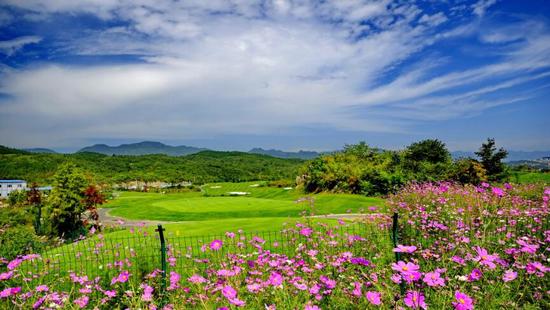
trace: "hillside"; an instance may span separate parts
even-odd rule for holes
[[[545,157],[550,156],[550,151],[513,151],[508,150],[508,156],[503,160],[506,162],[520,161],[527,160],[536,160]],[[454,159],[471,157],[469,158],[477,158],[474,152],[466,151],[454,151],[450,153]]]
[[[190,181],[196,183],[286,179],[294,179],[298,173],[298,169],[304,162],[299,159],[285,159],[275,158],[263,155],[235,152],[203,151],[192,155],[176,157],[167,155],[109,156],[102,154],[86,152],[81,152],[73,154],[54,154],[34,153],[0,154],[0,179],[24,179],[30,182],[35,181],[41,184],[48,184],[58,165],[67,161],[73,162],[87,172],[97,181],[112,182],[121,182],[134,180],[175,182]]]
[[[109,146],[105,144],[98,144],[82,148],[77,152],[91,152],[109,155],[139,155],[162,154],[173,156],[182,156],[197,153],[207,149],[181,145],[183,146],[171,146],[159,142],[145,141],[143,142],[128,144],[124,144],[117,146]]]
[[[267,150],[260,148],[254,148],[249,151],[249,153],[258,154],[268,155],[273,157],[284,158],[291,158],[308,159],[312,159],[317,157],[322,154],[314,151],[303,151],[301,150],[297,152],[287,152],[279,150],[271,149]]]

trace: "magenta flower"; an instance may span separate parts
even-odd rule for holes
[[[393,252],[406,253],[413,253],[418,248],[415,246],[410,246],[398,245],[397,247],[393,249]]]
[[[143,293],[141,299],[144,301],[149,302],[153,300],[153,298],[152,294],[154,290],[154,288],[146,284],[142,284],[141,286],[143,289]]]
[[[483,275],[481,271],[482,270],[480,270],[476,268],[475,270],[474,268],[468,277],[468,281],[472,282],[481,279],[482,275]]]
[[[217,240],[213,240],[210,244],[210,249],[216,251],[220,249],[221,249],[221,248],[223,244],[224,243],[220,240],[216,239]]]
[[[359,282],[354,282],[354,290],[352,292],[353,295],[357,297],[361,297],[362,295],[362,290],[361,292],[362,284]]]
[[[368,291],[366,294],[366,297],[369,302],[374,305],[380,305],[381,303],[381,293],[372,291]]]
[[[188,278],[188,281],[192,283],[204,283],[208,281],[203,277],[199,275],[195,274],[194,275]]]
[[[496,187],[492,187],[492,192],[495,196],[499,197],[503,197],[504,195],[504,190],[500,188]]]
[[[515,272],[512,270],[508,270],[504,273],[503,277],[503,281],[505,282],[509,282],[517,278],[517,272]]]
[[[35,288],[36,292],[47,292],[49,291],[49,287],[46,285],[40,285]]]
[[[422,275],[420,272],[416,271],[409,271],[411,272],[406,272],[402,273],[402,277],[407,283],[411,283],[416,281],[420,279]]]
[[[128,271],[122,271],[118,276],[113,278],[111,282],[111,285],[113,285],[117,283],[124,283],[128,281],[130,275]]]
[[[166,289],[170,290],[174,290],[178,288],[179,286],[179,282],[181,278],[181,276],[177,273],[173,271],[171,271],[169,280],[170,282],[170,286]]]
[[[441,286],[445,286],[445,281],[442,277],[441,279],[441,275],[439,272],[435,271],[436,272],[430,272],[426,273],[423,279],[423,280],[427,285],[432,287]]]
[[[310,303],[308,303],[307,305],[306,303],[304,310],[321,310],[321,308],[316,305],[314,305]]]
[[[8,263],[7,267],[9,270],[13,270],[19,266],[23,261],[23,259],[19,258],[17,258]]]
[[[415,264],[410,262],[406,263],[402,261],[399,261],[399,262],[392,264],[392,269],[399,272],[404,273],[419,271],[420,267],[419,266]]]
[[[80,307],[81,308],[82,308],[86,307],[89,301],[89,297],[85,295],[83,296],[81,296],[81,297],[74,300],[74,303]]]
[[[278,273],[276,272],[272,272],[268,281],[268,283],[272,285],[273,286],[277,286],[281,285],[283,281],[283,277]]]
[[[0,281],[6,280],[10,279],[13,275],[13,271],[7,271],[9,272],[0,273]]]
[[[421,292],[415,291],[408,291],[406,295],[404,301],[405,305],[410,308],[417,309],[421,308],[422,309],[427,309],[427,305],[426,305],[424,296]]]
[[[304,236],[309,237],[313,232],[313,230],[311,228],[307,227],[300,229],[300,234]]]
[[[228,299],[229,300],[233,299],[237,297],[237,291],[232,287],[228,285],[227,285],[223,287],[222,291],[222,295]]]
[[[470,310],[474,309],[473,303],[473,299],[471,298],[467,295],[456,290],[455,295],[456,302],[452,302],[456,310]]]
[[[479,262],[480,265],[484,265],[488,267],[489,269],[493,269],[497,267],[496,266],[494,262],[498,257],[497,255],[492,255],[488,254],[487,250],[478,246],[474,248],[478,255],[474,260],[474,261]]]

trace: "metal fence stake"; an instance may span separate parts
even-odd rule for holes
[[[392,239],[394,247],[395,248],[397,247],[398,243],[398,214],[396,211],[393,215],[392,232]],[[401,295],[404,295],[405,291],[405,287],[403,281],[403,279],[400,283],[400,289]],[[399,252],[395,252],[395,257],[396,263],[401,260],[401,253]]]
[[[166,256],[166,247],[164,235],[164,229],[160,223],[155,231],[159,233],[160,242],[161,248],[160,246],[161,258],[161,267],[162,271],[161,278],[161,292],[162,298],[164,301],[166,290],[166,277],[167,273]]]

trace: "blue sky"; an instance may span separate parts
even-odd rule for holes
[[[4,0],[0,5],[0,144],[16,147],[46,147],[69,151],[94,143],[116,144],[149,140],[219,149],[247,150],[253,147],[275,148],[287,150],[331,150],[363,140],[377,147],[396,149],[423,138],[439,138],[452,150],[474,150],[488,137],[495,137],[498,144],[512,150],[550,150],[550,19],[550,4],[544,0],[516,1],[371,1],[349,0],[327,1],[281,1],[65,0]]]

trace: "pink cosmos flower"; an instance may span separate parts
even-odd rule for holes
[[[369,302],[374,305],[380,305],[381,303],[381,293],[372,291],[368,291],[366,294],[366,297]]]
[[[130,275],[128,271],[122,271],[118,276],[113,278],[111,282],[111,285],[113,285],[117,283],[124,283],[128,281]]]
[[[46,285],[40,285],[35,288],[36,292],[45,292],[49,291],[49,287]]]
[[[177,273],[173,271],[171,271],[169,280],[170,282],[170,286],[166,289],[170,290],[174,290],[178,288],[179,286],[179,282],[181,278],[181,276]]]
[[[237,291],[232,287],[228,285],[227,285],[223,287],[222,291],[222,295],[228,299],[230,300],[236,298],[237,296]]]
[[[523,247],[519,250],[521,251],[530,254],[535,254],[537,250],[539,247],[538,245],[534,245],[530,244],[523,240],[522,239],[518,239],[517,242],[518,244],[522,246]]]
[[[17,258],[9,262],[7,266],[8,270],[13,270],[19,266],[23,261],[23,259],[19,258]]]
[[[427,285],[432,287],[439,286],[445,286],[445,281],[442,277],[441,279],[441,275],[439,272],[435,271],[436,272],[430,272],[426,273],[423,279],[423,280]]]
[[[141,286],[143,289],[144,290],[141,298],[144,301],[148,302],[152,301],[153,298],[152,294],[154,290],[154,288],[146,284],[142,284]]]
[[[357,297],[361,297],[362,296],[361,287],[362,289],[362,284],[359,282],[354,282],[354,290],[352,292],[353,295]]]
[[[474,261],[479,262],[480,265],[484,265],[488,267],[489,269],[493,269],[497,267],[496,266],[494,262],[498,257],[497,255],[492,255],[488,254],[487,250],[478,246],[474,248],[478,255],[474,260]]]
[[[402,273],[402,278],[406,281],[404,282],[410,283],[414,282],[420,279],[422,275],[420,272],[416,271],[409,271],[411,272],[406,272]]]
[[[279,286],[281,285],[283,281],[283,277],[278,273],[276,272],[272,272],[268,281],[268,283],[272,285],[273,286]]]
[[[313,229],[309,228],[310,227],[305,227],[300,230],[300,234],[307,237],[311,236],[312,232],[313,234]]]
[[[114,290],[106,290],[102,292],[107,296],[107,297],[112,298],[116,297],[116,291]]]
[[[188,278],[188,281],[192,283],[204,283],[208,281],[203,277],[197,274],[194,274],[194,275]]]
[[[421,308],[422,309],[427,309],[427,305],[426,305],[424,296],[421,292],[415,291],[408,291],[406,295],[404,301],[405,305],[410,308],[417,309]]]
[[[220,249],[222,247],[223,243],[221,240],[215,239],[217,240],[213,240],[210,244],[210,249],[216,251]]]
[[[512,270],[508,270],[504,273],[503,277],[503,281],[505,282],[509,282],[517,278],[517,272],[515,272]]]
[[[397,247],[393,249],[393,252],[406,253],[413,253],[418,248],[415,246],[410,246],[398,245]]]
[[[80,307],[81,308],[85,308],[89,301],[89,297],[85,295],[81,297],[74,300],[74,303]]]
[[[399,272],[404,273],[416,271],[419,271],[420,267],[419,266],[415,264],[410,262],[406,263],[402,261],[398,261],[397,263],[392,264],[392,269]]]
[[[314,305],[310,303],[308,303],[307,305],[306,303],[304,310],[321,310],[321,308],[316,305]]]
[[[13,275],[13,271],[7,271],[9,272],[0,273],[0,281],[6,280],[10,279]]]
[[[499,197],[503,197],[504,196],[504,192],[503,189],[496,187],[492,187],[492,192],[495,196]]]
[[[482,275],[483,275],[481,271],[482,270],[480,270],[476,268],[475,270],[474,268],[468,277],[468,281],[472,282],[481,279]]]
[[[455,295],[456,302],[452,302],[456,310],[470,310],[474,309],[473,303],[473,299],[471,298],[467,295],[456,290]]]

